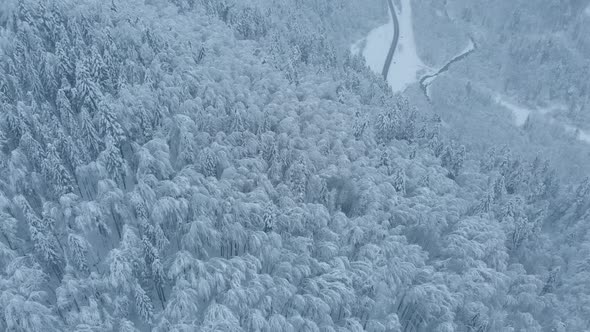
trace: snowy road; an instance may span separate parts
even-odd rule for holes
[[[388,0],[388,4],[393,23],[394,36],[386,59],[383,68],[382,75],[386,81],[388,76],[392,60],[393,60],[393,56],[399,40],[399,23],[393,2],[393,0]]]
[[[412,15],[411,0],[401,0],[401,8],[396,9],[393,5],[392,1],[388,0],[388,6],[393,6],[393,12],[388,23],[371,30],[368,35],[355,43],[351,47],[352,54],[361,54],[365,59],[367,64],[374,72],[387,77],[387,81],[394,92],[403,92],[407,86],[418,81],[418,72],[424,70],[428,70],[417,55],[412,22]],[[391,49],[395,38],[396,24],[398,27],[399,35],[395,47]],[[385,64],[389,62],[389,68],[386,76],[384,73]],[[387,61],[390,53],[392,58],[391,61]],[[397,25],[394,20],[394,16],[397,20]]]

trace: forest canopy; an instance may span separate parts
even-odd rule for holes
[[[405,95],[394,95],[383,80],[368,69],[360,57],[348,54],[343,33],[367,28],[369,22],[379,20],[383,3],[355,0],[335,1],[131,0],[127,1],[65,0],[8,0],[0,3],[0,331],[452,331],[582,331],[590,328],[589,237],[590,179],[571,185],[560,182],[548,159],[526,159],[502,145],[488,152],[483,159],[441,132],[441,117],[416,108]]]

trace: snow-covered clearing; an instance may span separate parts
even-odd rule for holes
[[[508,100],[509,99],[501,95],[497,94],[494,98],[495,102],[509,110],[513,113],[515,125],[520,126],[524,125],[528,117],[532,113],[536,113],[546,115],[558,110],[564,110],[567,106],[560,104],[555,104],[544,107],[531,108],[517,104]]]
[[[401,0],[402,8],[396,10],[399,19],[400,31],[399,41],[388,74],[388,82],[394,92],[401,92],[409,85],[418,80],[417,73],[421,70],[427,68],[419,58],[416,51],[412,21],[412,17],[411,0]],[[381,74],[388,51],[394,35],[393,20],[390,15],[389,22],[370,31],[368,35],[351,46],[351,52],[355,54],[361,53],[365,59],[368,66],[376,73]]]
[[[531,113],[536,113],[544,115],[549,115],[553,111],[563,108],[565,106],[558,104],[541,108],[537,108],[533,109],[521,106],[507,100],[507,98],[497,94],[494,101],[512,112],[514,119],[515,126],[523,126]],[[590,133],[582,130],[579,128],[569,124],[562,124],[565,130],[570,133],[575,133],[577,139],[583,142],[590,144]],[[549,122],[557,122],[554,118],[549,118]]]
[[[590,144],[590,133],[589,133],[569,124],[564,124],[564,126],[567,132],[574,133],[576,138],[577,139],[583,142],[588,143]]]
[[[581,131],[581,129],[578,133],[577,138],[578,139],[587,143],[590,143],[590,133],[589,133],[585,131]]]
[[[369,68],[376,73],[381,74],[388,51],[393,37],[393,23],[390,16],[390,21],[386,24],[378,27],[370,31],[368,35],[353,45],[352,48],[353,53],[362,54]]]
[[[524,107],[518,105],[510,102],[502,96],[495,96],[495,102],[504,107],[512,112],[514,118],[514,122],[516,126],[523,126],[529,116],[533,111]]]

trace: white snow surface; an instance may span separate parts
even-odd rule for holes
[[[416,52],[416,48],[412,22],[412,17],[411,0],[401,0],[402,9],[396,8],[400,29],[400,34],[398,43],[388,75],[388,82],[394,92],[403,92],[407,86],[417,81],[419,71],[427,68],[419,58]],[[390,13],[389,22],[370,31],[368,35],[351,46],[351,52],[355,54],[363,53],[362,54],[371,70],[378,74],[382,72],[385,60],[391,44],[394,35],[393,20]]]
[[[352,44],[350,48],[350,52],[355,55],[357,55],[364,49],[366,40],[366,37],[365,37]]]
[[[473,51],[475,49],[475,45],[472,39],[471,40],[470,38],[469,43],[463,51],[458,55],[455,57],[458,57],[469,52]]]
[[[590,144],[590,134],[586,131],[581,130],[581,129],[571,125],[567,124],[563,125],[566,129],[566,131],[574,133],[576,138],[577,139],[583,142],[588,143]]]
[[[504,107],[512,112],[514,119],[515,125],[520,127],[524,125],[528,117],[532,112],[532,110],[518,105],[510,102],[505,98],[501,96],[495,96],[495,102]]]
[[[585,131],[580,130],[578,133],[577,138],[578,139],[584,142],[589,143],[590,143],[590,133],[589,133]]]
[[[562,105],[554,105],[543,108],[532,109],[518,105],[507,100],[507,98],[500,95],[495,96],[495,102],[511,111],[513,115],[515,125],[520,127],[524,125],[528,117],[532,113],[538,113],[544,115],[549,115],[552,111],[565,107]],[[590,144],[590,133],[572,125],[568,124],[562,124],[567,132],[575,133],[576,139]],[[556,119],[550,118],[550,122],[556,122]]]

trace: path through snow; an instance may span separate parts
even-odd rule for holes
[[[521,106],[511,102],[501,95],[496,95],[494,101],[512,112],[514,119],[515,126],[523,126],[531,113],[536,113],[544,115],[549,115],[553,111],[564,107],[563,106],[557,105],[541,108],[532,109]],[[568,124],[562,124],[565,130],[570,133],[575,133],[577,139],[583,142],[590,144],[590,133]],[[552,122],[558,122],[550,116],[549,121]]]
[[[533,111],[510,102],[501,96],[498,95],[494,98],[495,102],[512,112],[514,118],[514,122],[516,126],[523,126],[529,116]]]

